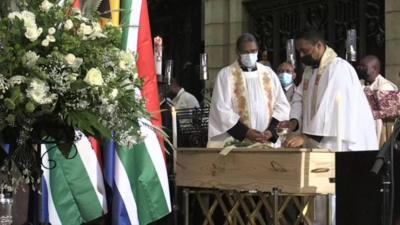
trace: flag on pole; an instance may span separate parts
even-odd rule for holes
[[[75,8],[80,9],[81,7],[81,1],[79,0],[74,0],[72,7]]]
[[[152,122],[142,119],[139,122],[141,126],[141,131],[145,138],[144,142],[136,145],[131,149],[127,149],[119,148],[113,140],[107,143],[104,150],[105,179],[113,194],[109,207],[111,212],[112,220],[112,225],[146,225],[163,217],[171,211],[169,188],[165,162],[158,138],[154,131],[150,127]],[[139,75],[143,77],[145,81],[142,96],[146,99],[148,110],[153,113],[153,125],[161,125],[161,121],[159,111],[159,103],[151,36],[146,0],[126,0],[123,6],[123,20],[121,25],[123,28],[123,48],[127,50],[138,54],[138,59],[137,66]]]
[[[68,158],[64,156],[55,144],[41,144],[42,165],[43,175],[42,179],[41,212],[41,222],[56,225],[80,224],[91,221],[103,216],[107,213],[107,204],[102,169],[98,161],[95,149],[93,149],[89,139],[80,132],[75,133],[81,137],[72,148]]]
[[[115,26],[119,26],[120,24],[120,0],[109,0],[109,2],[111,10],[111,16],[112,20],[111,20],[113,25]]]
[[[146,100],[148,110],[152,113],[152,124],[161,127],[161,117],[159,103],[158,87],[155,69],[153,46],[153,40],[151,34],[148,11],[147,5],[147,1],[141,0],[125,0],[123,7],[124,10],[122,19],[123,35],[123,48],[138,54],[138,59],[137,63],[138,73],[144,80],[142,95]]]

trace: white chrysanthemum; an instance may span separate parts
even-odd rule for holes
[[[43,30],[41,29],[43,28],[30,27],[28,27],[26,28],[25,37],[28,39],[32,42],[36,41],[41,34]]]
[[[119,58],[120,59],[119,63],[119,67],[123,70],[131,70],[135,65],[135,59],[133,54],[129,52],[125,51],[120,51]]]
[[[23,83],[25,83],[26,79],[26,77],[20,75],[16,75],[12,77],[8,80],[8,83],[12,86],[19,85]]]
[[[54,4],[46,0],[45,0],[41,3],[40,7],[41,11],[46,12],[47,12],[52,8]]]
[[[72,21],[73,20],[68,19],[65,23],[64,25],[64,29],[67,30],[68,30],[72,29],[74,25]]]
[[[26,52],[22,59],[23,63],[28,67],[32,67],[36,65],[37,60],[41,57],[40,56],[36,54],[36,53],[32,51],[27,51],[29,52]]]
[[[48,29],[48,34],[51,35],[55,34],[56,33],[56,29],[53,27],[52,27]]]
[[[57,99],[57,95],[55,94],[49,94],[49,87],[44,81],[37,79],[33,79],[29,85],[29,87],[27,90],[27,97],[29,98],[38,104],[42,105],[54,103],[52,102]]]
[[[103,85],[104,81],[103,82],[102,74],[100,70],[96,68],[91,68],[87,73],[84,79],[84,81],[88,84],[92,86],[99,86]]]
[[[0,74],[0,93],[4,94],[8,89],[9,87],[9,85],[5,78],[3,74]]]

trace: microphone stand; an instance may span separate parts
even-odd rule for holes
[[[377,175],[381,174],[381,182],[382,188],[381,190],[383,199],[382,206],[382,215],[381,213],[382,221],[382,225],[392,225],[393,218],[394,198],[394,161],[394,151],[400,149],[397,143],[397,139],[399,139],[400,129],[400,121],[398,118],[395,123],[393,132],[390,137],[385,143],[381,150],[377,154],[375,162],[371,170],[373,174]]]

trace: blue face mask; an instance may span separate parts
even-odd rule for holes
[[[293,83],[293,75],[289,73],[285,73],[287,72],[283,73],[280,73],[278,76],[281,83],[283,87],[286,87]]]

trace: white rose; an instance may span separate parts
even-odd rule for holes
[[[56,40],[54,36],[52,35],[47,35],[46,38],[49,42],[55,42]]]
[[[45,12],[47,12],[51,9],[49,8],[52,8],[54,4],[46,0],[45,0],[41,3],[40,8],[41,10]]]
[[[36,54],[36,53],[32,51],[27,51],[29,52],[26,52],[22,59],[23,62],[26,66],[31,67],[35,65],[36,65],[37,60],[41,57]]]
[[[49,46],[49,42],[50,43],[48,39],[44,39],[41,44],[41,45],[45,47]]]
[[[73,20],[68,19],[65,23],[64,25],[64,29],[67,30],[68,30],[72,29],[74,25],[72,21]]]
[[[36,20],[25,19],[24,21],[24,25],[26,29],[28,28],[37,29],[37,25],[35,21]]]
[[[48,29],[48,34],[51,35],[55,34],[56,33],[56,29],[53,27],[52,27]]]
[[[76,56],[72,54],[67,54],[64,58],[66,62],[70,65],[74,64],[75,60],[76,60]]]
[[[67,63],[70,67],[74,69],[78,69],[82,64],[83,63],[83,59],[81,58],[79,58],[72,54],[67,54],[64,58]]]
[[[29,11],[25,10],[21,12],[21,18],[24,20],[28,20],[35,21],[35,14]]]
[[[84,79],[84,81],[88,84],[92,86],[99,86],[103,85],[104,81],[103,82],[102,74],[100,70],[96,68],[91,68],[87,73]]]
[[[84,24],[86,23],[82,23],[80,26],[79,31],[78,29],[78,34],[81,35],[90,35],[93,31],[92,27],[89,25]]]
[[[26,28],[25,37],[28,39],[32,42],[36,41],[41,34],[43,30],[41,29],[43,28],[30,27],[28,27]]]

